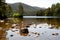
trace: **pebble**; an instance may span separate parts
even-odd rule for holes
[[[34,34],[38,34],[36,33],[38,32],[34,33]]]
[[[39,32],[38,35],[40,35]]]
[[[41,28],[43,27],[38,27]]]
[[[54,36],[60,35],[58,33],[54,33],[51,35],[56,35]]]
[[[32,35],[27,35],[30,36]]]
[[[9,35],[12,37],[13,37],[13,35]]]

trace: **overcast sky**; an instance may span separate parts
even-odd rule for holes
[[[51,6],[53,4],[60,3],[60,0],[6,0],[7,3],[13,3],[20,2],[33,6],[42,7],[47,8]]]

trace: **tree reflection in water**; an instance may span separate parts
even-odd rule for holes
[[[33,21],[35,25],[36,24],[47,23],[47,24],[52,26],[52,28],[56,28],[56,29],[60,28],[60,19],[58,18],[35,18],[31,19],[33,18],[28,19],[30,18],[25,18],[24,20],[23,18],[24,24],[24,26],[26,26],[30,24],[32,24]]]
[[[49,18],[51,19],[47,18],[49,19],[45,19],[45,23],[46,22],[51,25],[53,25],[51,26],[58,29],[60,26],[59,22],[60,24],[60,19],[58,18]],[[44,19],[43,18],[43,20],[44,20]]]
[[[6,36],[6,31],[9,30],[10,28],[14,28],[12,27],[13,24],[19,24],[13,27],[16,27],[16,29],[21,29],[21,28],[28,28],[30,25],[32,25],[32,24],[36,24],[37,26],[39,24],[47,23],[48,25],[51,25],[51,30],[52,28],[56,28],[57,29],[60,28],[60,19],[57,18],[48,18],[47,20],[46,18],[37,19],[37,18],[32,19],[31,18],[29,19],[29,18],[26,18],[22,20],[18,18],[8,18],[8,19],[4,20],[4,22],[0,22],[0,40],[6,40],[6,37],[5,36]],[[22,36],[27,36],[28,33],[25,34],[25,33],[22,33],[22,34],[20,33],[20,35],[22,35]],[[34,22],[32,23],[32,22]],[[18,31],[16,30],[16,31]],[[22,23],[23,22],[23,23]],[[23,24],[23,25],[22,24]],[[41,27],[40,27],[41,28]],[[38,35],[39,35],[39,34]]]

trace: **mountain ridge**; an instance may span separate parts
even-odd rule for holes
[[[18,7],[20,3],[22,4],[24,13],[23,14],[23,15],[27,16],[25,15],[31,16],[29,15],[33,16],[37,14],[35,13],[39,10],[44,9],[39,7],[33,6],[31,6],[20,2],[18,3],[9,4],[12,8],[12,10],[14,10],[18,11],[19,8]]]

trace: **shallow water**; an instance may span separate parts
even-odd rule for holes
[[[60,38],[60,19],[58,18],[33,18],[35,19],[31,18],[24,18],[23,21],[21,19],[15,18],[9,18],[5,20],[0,20],[0,35],[4,37],[0,37],[1,40],[59,40]],[[27,28],[29,32],[28,34],[20,34],[22,28]],[[30,27],[27,27],[28,26]]]
[[[24,24],[23,22],[24,26],[34,24],[42,24],[40,25],[46,24],[53,27],[57,29],[58,28],[60,28],[60,19],[58,18],[33,18],[35,19],[31,18],[24,18],[23,20]]]
[[[13,29],[7,31],[8,34],[6,36],[8,40],[60,40],[60,29],[56,30],[58,29],[50,29],[43,27],[44,28],[39,28],[38,25],[35,29],[33,26],[35,25],[31,25],[28,29],[29,33],[28,32],[27,36],[23,36],[25,35],[21,36],[21,34],[18,32],[14,32],[10,31]],[[9,35],[14,35],[12,37]],[[17,30],[16,28],[15,30]],[[18,31],[20,31],[19,29]],[[41,24],[41,26],[42,26],[42,25]],[[52,35],[53,34],[55,35]]]

